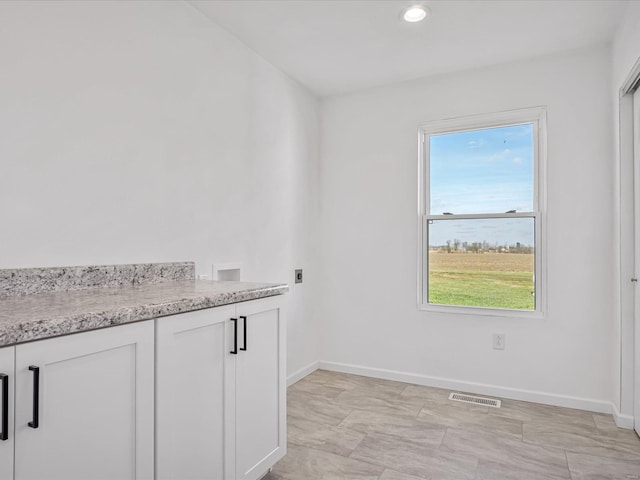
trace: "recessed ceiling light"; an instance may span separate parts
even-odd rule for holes
[[[411,23],[419,22],[425,19],[429,12],[428,8],[420,5],[414,5],[404,10],[403,15],[402,14],[404,20]]]

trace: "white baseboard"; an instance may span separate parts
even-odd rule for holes
[[[613,402],[611,404],[612,414],[616,424],[619,428],[632,429],[634,428],[634,417],[630,415],[620,413],[618,409]]]
[[[287,377],[287,387],[292,385],[318,369],[333,371],[401,382],[460,391],[497,397],[577,409],[612,415],[617,426],[626,429],[634,429],[634,416],[620,413],[613,402],[562,395],[530,390],[518,389],[458,380],[363,366],[324,361],[316,361],[298,370]]]
[[[298,370],[292,374],[287,377],[287,386],[290,386],[308,375],[312,373],[319,368],[320,361],[316,361]]]
[[[616,414],[614,404],[608,401],[561,395],[537,391],[520,389],[458,380],[390,370],[338,363],[334,362],[320,361],[319,368],[327,370],[383,379],[454,390],[503,398],[564,407],[584,410],[602,413],[613,414],[617,425],[623,428],[632,428],[632,418],[626,415]]]

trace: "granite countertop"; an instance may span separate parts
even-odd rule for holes
[[[187,279],[152,283],[89,288],[65,291],[56,291],[0,297],[0,347],[123,324],[212,307],[257,299],[286,293],[289,289],[286,284],[210,281]]]

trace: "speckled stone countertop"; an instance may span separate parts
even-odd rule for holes
[[[49,267],[13,269],[0,269],[0,297],[63,291],[79,290],[100,287],[110,287],[129,286],[195,279],[195,262],[166,262],[160,263],[85,266]]]
[[[287,284],[273,284],[192,280],[181,280],[162,283],[91,288],[68,291],[61,291],[13,296],[0,297],[0,347],[123,324],[196,310],[283,294],[289,290]]]

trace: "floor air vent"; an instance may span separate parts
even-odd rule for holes
[[[450,393],[449,400],[457,401],[467,403],[485,406],[496,408],[500,408],[502,401],[493,399],[469,395],[458,393]]]

